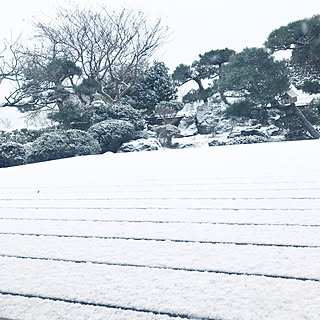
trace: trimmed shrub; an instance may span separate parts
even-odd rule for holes
[[[20,144],[24,144],[35,141],[38,138],[43,134],[49,132],[55,131],[58,128],[54,127],[46,127],[48,128],[43,128],[38,130],[34,129],[28,129],[26,128],[18,129],[11,131],[0,131],[0,143],[13,142],[19,143]]]
[[[83,155],[87,155],[100,153],[101,149],[97,141],[88,133],[83,131],[70,129],[66,131],[59,130],[49,133],[44,134],[33,142],[31,150],[29,150],[27,162],[31,163],[51,160],[71,157]]]
[[[21,165],[25,163],[26,152],[25,149],[22,144],[17,143],[13,142],[7,142],[9,143],[5,143],[0,146],[0,167],[9,167],[14,166]]]
[[[106,111],[109,119],[113,119],[124,120],[130,122],[134,125],[136,130],[143,130],[144,128],[144,122],[142,119],[142,115],[140,111],[135,109],[129,105],[115,104],[107,107]]]
[[[262,143],[271,141],[266,137],[265,137],[258,135],[251,135],[249,136],[244,136],[236,137],[227,141],[227,145],[246,144]]]
[[[115,152],[118,150],[122,143],[127,142],[131,140],[135,137],[135,130],[134,125],[127,121],[121,120],[107,120],[96,124],[90,127],[88,131],[100,144],[103,153],[109,151]]]

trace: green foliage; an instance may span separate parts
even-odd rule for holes
[[[62,125],[64,129],[76,128],[74,125],[81,124],[85,124],[85,130],[90,126],[91,116],[88,112],[88,107],[75,97],[70,97],[64,101],[60,106],[60,108],[48,114],[49,119]]]
[[[66,78],[75,76],[79,76],[82,74],[82,70],[78,67],[77,67],[73,61],[68,60],[64,58],[55,58],[49,62],[45,68],[43,76],[44,76],[47,81],[57,83],[62,83]]]
[[[83,79],[81,83],[77,86],[75,88],[75,92],[78,94],[89,96],[89,97],[94,95],[97,91],[99,84],[95,79],[89,78],[85,78],[87,79]]]
[[[8,167],[20,165],[24,164],[25,160],[26,152],[24,146],[21,144],[13,142],[10,142],[0,145],[0,168],[4,167]]]
[[[271,32],[265,44],[265,46],[274,52],[284,50],[290,50],[292,54],[290,61],[291,67],[293,70],[293,80],[296,87],[310,93],[320,93],[320,26],[320,15],[315,15],[313,17],[296,21],[281,27]]]
[[[267,51],[261,48],[246,48],[241,52],[232,56],[229,64],[224,67],[224,75],[220,82],[221,90],[225,92],[230,92],[235,96],[246,100],[255,105],[266,105],[275,99],[274,98],[281,95],[289,89],[289,83],[288,74],[285,63],[281,61],[275,61],[273,57],[269,55]]]
[[[49,58],[44,62],[38,57],[27,56],[23,70],[21,75],[22,81],[19,88],[14,96],[16,101],[11,102],[17,106],[20,111],[23,112],[38,110],[42,108],[53,107],[62,102],[68,99],[70,95],[74,94],[73,88],[70,84],[70,79],[76,76],[80,76],[82,72],[80,68],[76,66],[74,62],[63,58],[55,58],[50,60]]]
[[[253,105],[252,102],[251,102],[247,100],[240,100],[233,103],[226,108],[224,112],[227,117],[239,117],[252,118],[253,116],[254,103]]]
[[[294,133],[298,135],[308,135],[308,132],[302,122],[300,118],[294,114],[290,113],[286,114],[280,116],[280,117],[273,121],[275,125],[281,129],[287,130],[291,133]],[[312,125],[320,125],[320,104],[318,104],[317,100],[314,100],[310,105],[301,109],[304,115],[307,119]]]
[[[136,130],[143,130],[144,126],[144,121],[142,116],[141,111],[138,110],[134,108],[129,105],[117,104],[107,105],[106,112],[107,118],[105,119],[113,119],[124,120],[129,122],[133,124]]]
[[[202,55],[200,53],[199,57],[200,57],[199,63],[203,65],[216,65],[220,66],[225,63],[229,62],[231,57],[235,54],[235,51],[227,48],[224,49],[214,50],[207,52]]]
[[[194,75],[192,70],[190,66],[183,64],[179,64],[174,71],[172,75],[173,80],[175,81],[178,86],[180,86],[189,81],[193,79]]]
[[[191,103],[196,102],[202,100],[206,102],[207,102],[208,98],[215,94],[216,92],[216,88],[214,88],[210,86],[211,87],[206,88],[202,90],[198,89],[191,89],[188,93],[184,95],[182,99],[183,103]]]
[[[0,131],[0,141],[3,141],[4,143],[9,142],[13,142],[21,144],[24,144],[32,142],[41,136],[42,134],[56,130],[56,127],[47,127],[49,128],[44,128],[36,130],[37,129],[28,129],[26,128],[18,129],[11,131]]]
[[[246,144],[261,143],[268,142],[268,139],[269,138],[258,135],[251,135],[247,136],[242,136],[233,138],[229,140],[227,144],[229,145]]]
[[[122,143],[127,142],[133,139],[135,135],[135,130],[134,125],[127,121],[121,120],[105,120],[105,121],[95,124],[89,128],[88,132],[99,142],[103,153],[109,151],[115,152],[118,150]]]
[[[223,65],[229,62],[231,57],[236,53],[232,50],[226,48],[221,50],[212,50],[201,55],[199,55],[200,59],[193,62],[191,66],[180,64],[174,71],[172,76],[178,86],[180,86],[190,81],[195,81],[198,86],[198,90],[191,89],[183,98],[183,102],[193,102],[203,100],[205,103],[213,95],[218,92],[223,96],[223,93],[220,89],[219,83],[223,73],[222,70]],[[212,80],[208,88],[204,88],[203,84],[203,80]]]
[[[157,104],[162,101],[169,101],[176,98],[177,89],[171,77],[168,72],[168,69],[163,62],[154,61],[153,65],[142,74],[138,78],[134,87],[127,93],[126,98],[127,102],[136,109],[142,109],[146,110],[148,114],[151,114],[154,110]]]
[[[31,149],[29,152],[27,162],[31,163],[51,160],[71,157],[83,155],[87,155],[100,153],[101,149],[98,143],[91,135],[86,132],[78,130],[57,130],[50,133],[46,133],[41,136],[32,143]]]
[[[110,104],[100,100],[95,100],[89,105],[85,104],[75,97],[65,100],[58,110],[51,112],[48,116],[49,119],[62,124],[63,128],[68,129],[72,128],[86,130],[94,124],[106,120],[117,119],[129,121],[133,124],[137,130],[143,129],[144,125],[143,118],[140,111],[135,109],[129,105],[121,104]]]

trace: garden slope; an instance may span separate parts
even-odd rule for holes
[[[228,146],[222,147],[119,154],[107,153],[103,155],[79,157],[4,169],[0,169],[0,317],[15,319],[85,319],[142,320],[195,319],[320,319],[320,198],[319,141],[292,142]]]

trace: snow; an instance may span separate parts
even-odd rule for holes
[[[320,141],[290,142],[142,152],[87,156],[9,168],[0,169],[0,316],[12,319],[113,319],[117,320],[218,319],[246,320],[251,319],[320,319],[320,170],[318,165]]]

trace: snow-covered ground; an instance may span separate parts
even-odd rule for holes
[[[92,319],[130,320],[209,319],[237,320],[276,319],[320,319],[320,141],[287,142],[148,152],[97,155],[53,161],[0,170],[0,317],[23,320]]]

